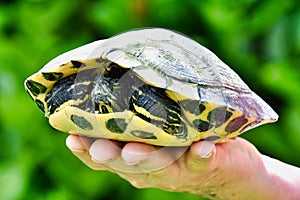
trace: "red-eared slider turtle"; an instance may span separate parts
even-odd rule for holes
[[[236,136],[245,131],[262,124],[276,121],[278,116],[261,98],[251,91],[238,75],[206,48],[186,37],[173,31],[157,28],[144,29],[126,32],[108,39],[94,42],[65,53],[52,60],[38,72],[26,79],[25,84],[26,89],[37,105],[49,119],[50,124],[56,129],[70,133],[99,138],[103,137],[116,140],[127,141],[135,141],[164,146],[185,146],[194,141],[203,140],[212,140],[219,142]]]

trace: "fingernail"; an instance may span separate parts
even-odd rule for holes
[[[132,162],[124,161],[124,162],[126,165],[131,166],[138,164],[140,161],[139,160],[137,161]]]
[[[108,162],[110,161],[108,160],[101,160],[96,158],[92,156],[91,155],[91,160],[96,163],[103,164],[107,163]]]
[[[91,157],[91,158],[94,162],[103,164],[113,160],[117,158],[119,154],[119,150],[111,141],[99,139],[95,141],[94,141],[92,145],[90,146],[89,153]]]
[[[199,149],[199,152],[200,158],[207,158],[211,157],[215,148],[215,144],[209,141],[202,141],[202,143]]]

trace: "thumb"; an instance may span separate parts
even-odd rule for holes
[[[191,170],[195,170],[197,171],[201,170],[210,163],[215,153],[216,149],[215,145],[213,142],[209,141],[201,141],[193,144],[191,146],[187,155],[187,159],[186,161],[187,167],[191,169]]]
[[[196,143],[193,146],[192,144],[191,150],[194,155],[199,158],[205,159],[206,158],[210,158],[213,154],[216,149],[214,143],[210,141],[203,141]]]

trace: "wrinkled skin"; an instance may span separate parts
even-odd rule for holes
[[[208,141],[193,143],[189,149],[178,147],[173,147],[163,148],[157,152],[158,147],[140,143],[124,143],[102,139],[95,140],[79,137],[71,134],[67,139],[66,143],[73,153],[76,156],[85,164],[91,168],[97,170],[107,170],[117,174],[131,183],[134,187],[141,188],[147,188],[151,187],[158,188],[169,191],[184,192],[206,197],[212,199],[280,199],[281,195],[285,199],[294,199],[295,195],[299,195],[300,191],[294,188],[295,180],[288,180],[269,169],[263,155],[258,152],[255,147],[244,139],[238,138],[229,142],[215,145]],[[300,174],[297,168],[296,172],[298,179],[295,181],[300,182]],[[180,157],[175,161],[174,157]]]

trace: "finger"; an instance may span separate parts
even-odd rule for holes
[[[69,135],[66,140],[66,146],[73,152],[83,153],[83,152],[87,151],[87,150],[90,146],[92,142],[89,138],[83,137],[81,137],[77,135]]]
[[[89,151],[92,160],[98,163],[107,163],[116,159],[120,156],[121,149],[122,145],[120,142],[108,140],[106,139],[96,139],[90,147]]]
[[[98,164],[92,161],[89,153],[88,148],[92,142],[92,141],[87,138],[80,137],[75,135],[69,135],[66,140],[66,145],[76,157],[80,159],[84,164],[91,168],[95,170],[103,170],[107,169],[106,166]]]
[[[175,161],[177,157],[183,153],[182,148],[158,147],[141,143],[127,143],[122,150],[121,156],[125,164],[130,167],[131,171],[127,171],[125,170],[117,172],[120,176],[130,182],[134,186],[138,188],[155,187],[163,188],[167,186],[178,179],[180,169]],[[135,173],[132,173],[133,169]],[[181,154],[178,153],[181,151]]]
[[[187,153],[185,161],[185,164],[187,168],[193,171],[197,171],[202,170],[211,162],[212,158],[216,151],[216,148],[214,143],[210,141],[202,141],[192,144],[188,152]]]
[[[210,141],[202,141],[197,143],[196,143],[192,145],[190,150],[192,154],[195,158],[208,158],[212,156],[216,148],[214,143]]]
[[[132,142],[134,143],[127,143],[124,147],[122,151],[121,156],[124,161],[127,165],[134,165],[149,158],[151,152],[155,151],[155,147],[153,146],[140,143],[136,143]]]
[[[103,139],[99,139],[95,141],[94,141],[89,150],[89,152],[91,156],[91,160],[96,163],[101,164],[107,168],[108,170],[119,174],[124,172],[129,173],[140,173],[140,172],[137,168],[137,166],[130,166],[124,163],[123,159],[121,157],[121,153],[122,147],[125,145],[121,142],[112,140]]]
[[[128,164],[129,165],[137,165],[140,171],[145,173],[161,171],[163,169],[164,169],[171,164],[176,160],[168,150],[167,146],[162,148],[140,143],[128,143],[123,147],[121,155],[124,162]]]
[[[138,169],[138,166],[134,166],[134,164],[129,164],[124,161],[121,156],[121,152],[124,145],[122,142],[112,140],[102,139],[98,139],[93,142],[94,143],[90,146],[89,153],[91,156],[91,160],[95,162],[96,163],[104,165],[109,169],[113,170],[114,172],[119,174],[122,173],[141,173],[142,171]]]

